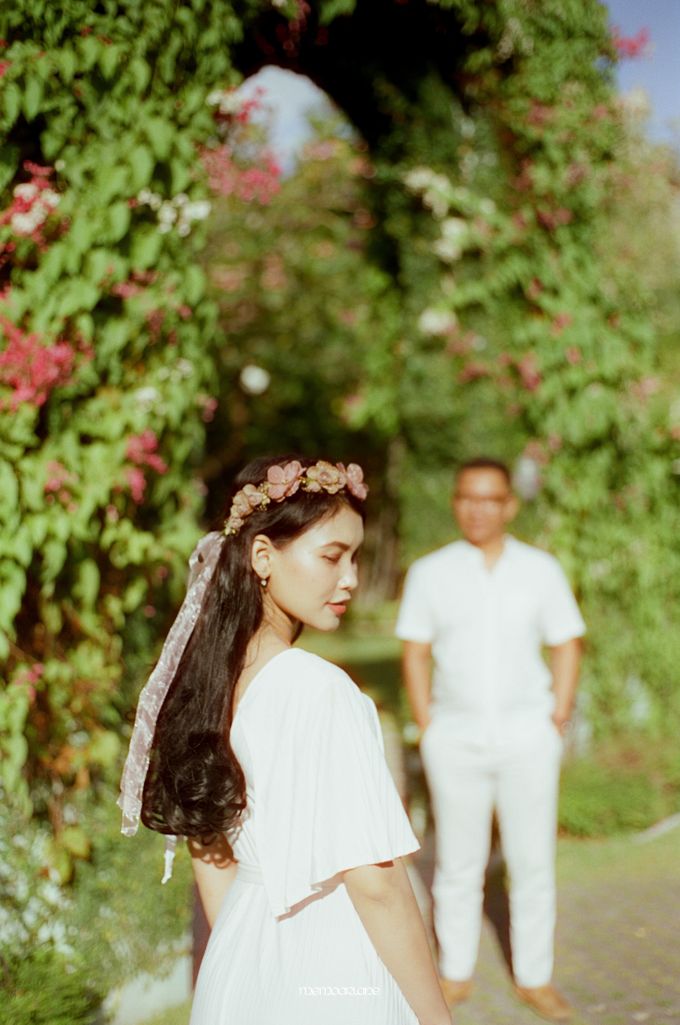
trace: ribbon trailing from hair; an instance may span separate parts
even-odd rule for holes
[[[144,785],[149,766],[151,750],[158,716],[201,611],[206,592],[215,572],[222,547],[226,540],[222,532],[212,531],[199,540],[189,560],[190,569],[185,599],[168,634],[155,667],[140,694],[132,735],[121,779],[120,792],[117,803],[122,810],[121,832],[127,836],[135,836],[139,825]],[[163,884],[171,878],[173,860],[178,837],[170,835],[166,837]]]

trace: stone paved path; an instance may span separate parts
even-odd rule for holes
[[[558,856],[559,906],[555,981],[578,1010],[573,1025],[680,1025],[680,829],[642,844],[630,838],[599,842],[560,840]],[[499,852],[493,852],[488,874],[486,912],[474,993],[470,1001],[456,1009],[455,1025],[536,1025],[538,1019],[514,998],[503,950],[507,945],[507,902],[504,897],[503,866]],[[430,831],[413,861],[424,884],[420,897],[428,904],[434,862],[433,837]]]

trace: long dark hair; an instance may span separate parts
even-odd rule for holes
[[[244,773],[230,745],[229,734],[232,720],[234,689],[244,667],[248,644],[262,623],[263,609],[262,587],[249,562],[253,536],[264,532],[277,547],[283,547],[313,525],[346,505],[364,517],[363,504],[346,490],[336,494],[299,492],[292,496],[251,513],[238,533],[225,539],[212,582],[205,595],[201,611],[157,720],[149,768],[144,787],[141,819],[147,827],[160,833],[198,837],[206,844],[235,825],[247,805]],[[234,480],[227,505],[229,510],[234,494],[248,483],[257,485],[266,479],[268,467],[297,458],[306,469],[316,461],[298,456],[284,456],[276,458],[261,458],[250,462]]]

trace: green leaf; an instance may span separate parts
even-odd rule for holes
[[[54,580],[58,576],[62,569],[66,560],[67,554],[67,546],[62,542],[53,538],[49,538],[45,543],[42,550],[42,569],[41,578],[43,582]],[[51,611],[58,612],[58,609],[54,606],[50,606]]]
[[[140,58],[135,58],[129,62],[128,71],[133,80],[136,94],[144,94],[151,77],[151,70],[149,64],[144,60]]]
[[[131,188],[134,193],[149,185],[151,181],[155,164],[154,157],[149,147],[142,145],[134,147],[128,158],[129,165],[131,173],[130,178]]]
[[[66,318],[82,310],[92,309],[98,302],[100,295],[99,289],[85,278],[76,278],[68,282],[56,307],[56,315],[61,318]]]
[[[163,246],[163,237],[155,226],[145,226],[136,232],[132,241],[130,259],[132,266],[136,269],[145,269],[155,266]]]
[[[127,202],[120,202],[113,204],[107,212],[107,232],[108,240],[112,242],[117,242],[125,236],[130,226],[130,208]]]
[[[193,306],[197,304],[204,294],[206,282],[205,276],[201,268],[195,264],[188,267],[184,275],[184,293],[189,304]]]
[[[14,469],[8,461],[2,460],[0,463],[0,509],[14,509],[17,505],[19,490],[18,480]]]
[[[112,731],[104,730],[97,733],[92,739],[87,750],[90,762],[101,766],[107,768],[114,766],[120,753],[121,743],[117,734]]]
[[[116,71],[118,65],[120,53],[119,48],[113,45],[104,45],[99,57],[99,66],[103,76],[107,79],[111,79]]]
[[[17,172],[20,152],[18,147],[13,145],[5,144],[0,147],[0,190],[3,190],[13,178]]]
[[[100,169],[97,180],[98,187],[102,202],[107,203],[115,196],[129,196],[131,191],[129,170],[126,164],[113,164]]]
[[[75,74],[77,66],[77,58],[75,52],[71,49],[63,49],[55,54],[55,61],[62,78],[66,84],[70,84]]]
[[[23,111],[28,121],[32,121],[39,111],[42,103],[44,92],[44,86],[42,81],[36,76],[31,76],[26,83],[22,105]]]
[[[171,148],[175,133],[173,126],[167,121],[157,117],[153,117],[148,119],[146,123],[146,133],[154,153],[158,160],[164,161],[168,158]]]
[[[31,562],[33,554],[33,548],[30,528],[25,522],[13,535],[10,546],[12,555],[19,564],[24,567],[28,567]]]
[[[59,835],[59,840],[64,849],[74,857],[82,859],[88,859],[91,849],[91,843],[89,838],[82,827],[73,825],[65,827]]]
[[[173,196],[186,190],[191,180],[191,169],[185,161],[178,159],[173,159],[170,161],[171,183],[171,189]]]
[[[0,106],[0,113],[5,123],[7,129],[11,128],[18,117],[21,109],[21,90],[15,82],[8,82],[2,93],[2,103]]]
[[[74,588],[74,593],[81,601],[85,608],[93,608],[95,604],[99,591],[100,583],[100,574],[97,564],[91,559],[85,559],[79,567],[78,580]]]

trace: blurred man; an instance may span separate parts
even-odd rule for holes
[[[552,984],[555,913],[555,851],[559,768],[564,734],[569,726],[576,689],[584,624],[564,573],[554,557],[505,534],[518,508],[506,465],[483,458],[467,462],[457,474],[452,509],[464,537],[416,561],[408,572],[396,632],[404,642],[403,672],[414,718],[421,730],[421,755],[430,791],[436,830],[436,867],[433,887],[434,921],[439,946],[442,981],[450,1006],[469,997],[481,930],[485,870],[489,857],[492,815],[495,808],[510,882],[511,942],[517,996],[550,1021],[569,1021],[572,1008]],[[549,670],[540,653],[543,645],[549,648]]]

